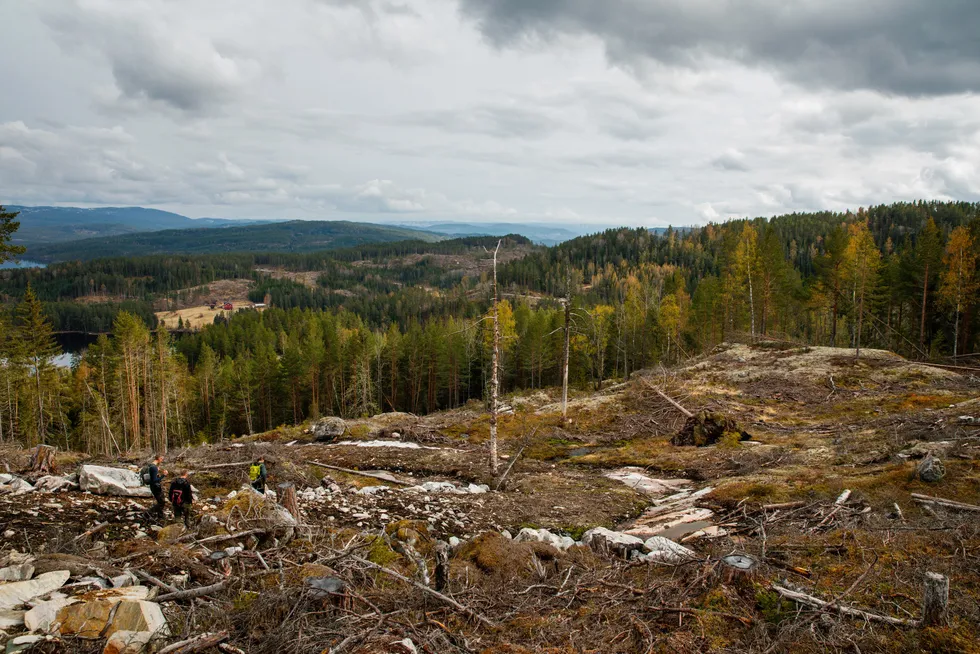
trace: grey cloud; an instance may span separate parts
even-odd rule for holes
[[[104,98],[111,107],[138,111],[142,104],[149,103],[184,112],[204,112],[214,110],[236,98],[259,72],[259,65],[230,46],[222,48],[210,37],[197,33],[183,24],[167,24],[149,5],[133,3],[120,10],[68,0],[50,4],[43,19],[59,34],[59,44],[68,50],[87,53],[94,52],[108,62],[118,94],[116,98]]]
[[[871,89],[887,93],[914,96],[980,91],[980,5],[974,0],[868,0],[860,3],[849,0],[750,0],[742,3],[707,0],[459,0],[463,15],[475,20],[485,37],[501,47],[525,42],[529,39],[548,40],[560,34],[591,35],[601,39],[611,60],[631,66],[648,59],[670,65],[700,68],[712,56],[779,71],[790,80],[840,89]]]
[[[746,172],[750,169],[746,163],[744,154],[737,150],[730,149],[712,160],[711,165],[719,169],[727,171]]]

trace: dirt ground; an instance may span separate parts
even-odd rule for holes
[[[352,652],[980,652],[975,632],[980,621],[980,532],[975,511],[918,503],[912,493],[980,506],[980,377],[904,360],[890,353],[801,347],[765,342],[755,346],[729,345],[669,371],[654,371],[596,393],[574,393],[563,424],[556,388],[510,397],[500,425],[501,470],[514,464],[501,489],[487,467],[489,424],[480,404],[425,417],[391,413],[347,423],[347,432],[335,443],[314,443],[301,427],[171,452],[167,466],[189,468],[201,496],[201,509],[230,525],[229,498],[246,480],[246,463],[263,454],[276,484],[294,482],[306,534],[287,545],[253,544],[279,573],[275,584],[252,558],[237,564],[234,585],[206,602],[168,604],[168,618],[192,632],[228,628],[230,643],[249,652],[347,651]],[[118,516],[100,538],[112,556],[160,575],[191,569],[202,584],[214,583],[205,550],[154,543],[154,522],[138,510],[148,502],[70,493],[0,496],[0,532],[10,533],[2,548],[80,553],[97,544],[72,540],[101,519]],[[647,523],[676,503],[707,518],[715,531],[665,530],[696,555],[683,563],[649,563],[610,556],[580,545],[562,552],[540,543],[517,543],[499,535],[539,527],[578,540],[594,526],[621,530]],[[681,448],[669,442],[686,418],[650,388],[659,388],[691,412],[712,411],[734,418],[751,440]],[[453,599],[493,625],[365,564],[356,556],[424,583],[435,571],[434,542],[454,539],[447,590]],[[350,608],[324,607],[288,580],[315,572],[342,577],[352,591]],[[925,572],[945,574],[951,585],[948,618],[938,626],[919,626]],[[623,472],[671,482],[671,490],[651,494],[608,475]],[[942,458],[946,476],[932,484],[917,478],[916,466],[928,452]],[[485,484],[490,492],[449,493],[408,488],[428,482],[448,482],[458,489]],[[735,573],[724,561],[735,552],[758,563],[749,573]],[[832,602],[823,612],[786,598],[789,591]],[[27,452],[7,448],[2,454],[13,470],[25,470]],[[839,606],[870,612],[871,619],[841,615]],[[356,471],[393,475],[401,484],[360,475]],[[140,463],[142,454],[100,463]],[[68,470],[84,457],[61,454]]]

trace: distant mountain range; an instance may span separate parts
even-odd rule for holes
[[[421,222],[415,223],[403,222],[398,225],[419,228],[453,237],[474,236],[503,236],[509,234],[520,234],[541,245],[552,246],[582,236],[602,232],[616,226],[605,224],[575,223],[571,224],[537,223],[488,223],[442,222],[435,223]],[[668,228],[650,228],[651,233],[663,233]]]
[[[14,242],[28,247],[27,259],[41,262],[121,256],[259,251],[305,252],[372,243],[412,239],[431,241],[468,236],[503,236],[516,233],[525,236],[538,244],[551,246],[581,236],[610,229],[610,225],[582,223],[561,224],[537,222],[387,222],[305,221],[200,218],[194,219],[171,212],[138,207],[114,207],[92,208],[37,206],[6,206],[7,210],[19,212],[20,228],[14,236]],[[665,228],[651,228],[651,232],[662,233]]]
[[[20,244],[54,243],[89,238],[165,230],[212,227],[212,228],[265,223],[270,221],[218,219],[192,219],[175,213],[138,207],[122,207],[86,208],[38,206],[34,207],[18,206],[6,206],[5,210],[19,212],[20,229],[15,233],[13,241]]]
[[[189,229],[173,229],[34,245],[29,245],[25,258],[46,263],[69,260],[88,260],[107,257],[123,257],[168,254],[207,254],[241,252],[306,252],[334,249],[365,244],[408,240],[439,241],[446,237],[429,232],[398,227],[342,221],[289,221],[272,223]]]

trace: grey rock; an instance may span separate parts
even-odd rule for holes
[[[942,461],[929,453],[918,465],[916,470],[918,478],[928,483],[935,483],[941,481],[945,475],[945,467]]]
[[[343,436],[347,429],[346,423],[343,419],[336,417],[324,417],[317,421],[313,426],[311,431],[315,440],[319,442],[329,442],[339,437]]]
[[[148,486],[142,486],[137,472],[125,469],[87,465],[82,465],[79,469],[79,486],[81,490],[101,495],[140,497],[152,497],[151,491]]]
[[[550,545],[562,551],[564,551],[575,544],[574,539],[566,536],[560,536],[552,533],[546,529],[539,529],[523,528],[514,539],[517,542],[542,542]]]
[[[32,562],[27,562],[10,566],[0,569],[0,582],[10,582],[23,581],[31,579],[34,573],[35,568]]]
[[[644,542],[644,547],[648,553],[640,557],[640,560],[654,562],[666,562],[670,563],[686,561],[697,558],[697,554],[688,548],[678,544],[664,537],[655,536],[648,539]]]

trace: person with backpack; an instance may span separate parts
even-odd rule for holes
[[[260,493],[264,494],[266,490],[267,476],[267,470],[264,457],[260,456],[249,468],[249,477],[252,487]]]
[[[162,486],[163,478],[167,475],[167,471],[160,468],[164,460],[164,456],[159,454],[154,457],[151,463],[147,465],[141,473],[141,482],[148,485],[156,502],[154,506],[150,509],[150,513],[157,515],[161,520],[164,516],[165,508],[165,500]]]
[[[193,499],[192,488],[188,478],[189,472],[185,470],[179,473],[179,476],[170,484],[169,493],[169,499],[172,505],[175,520],[182,519],[185,527],[189,529],[192,516],[192,507]]]

